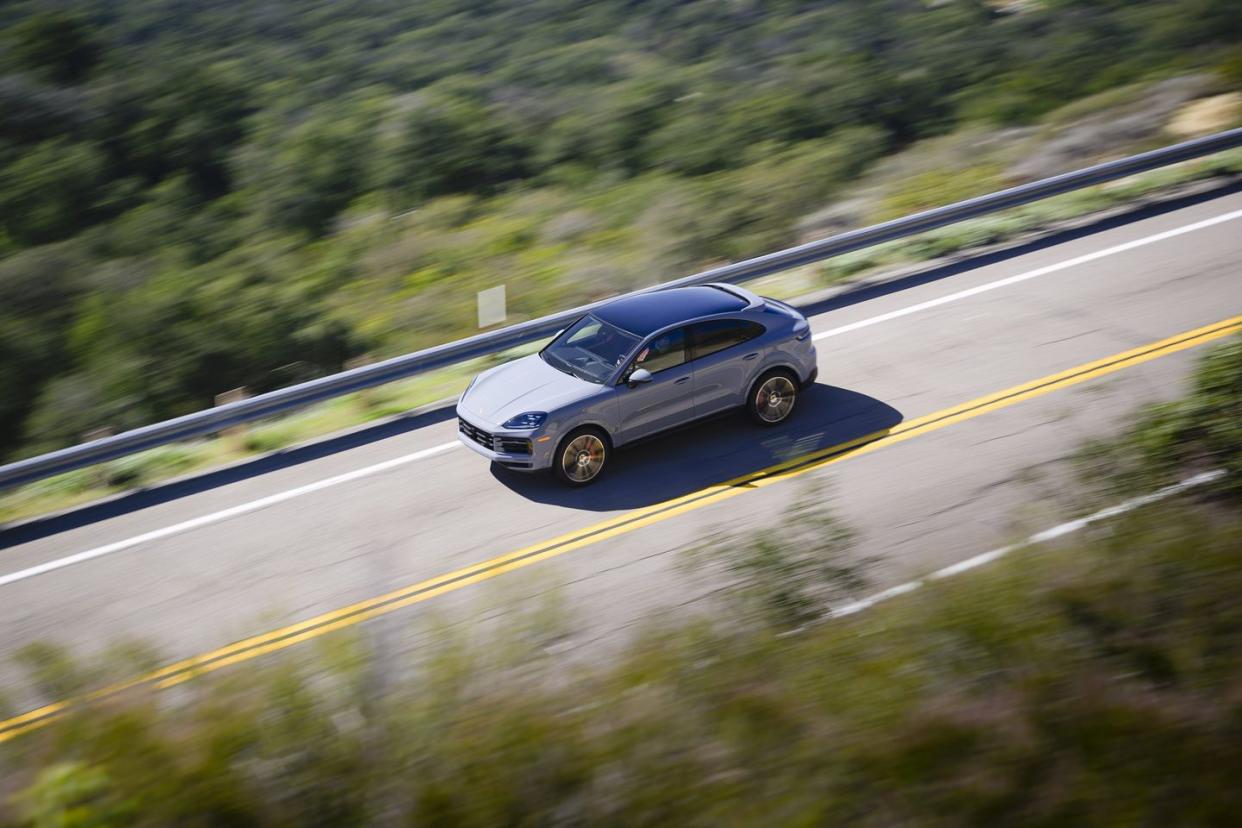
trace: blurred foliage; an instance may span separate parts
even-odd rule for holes
[[[979,165],[957,170],[931,170],[912,177],[885,197],[876,217],[876,221],[884,221],[954,202],[985,194],[1001,188],[1004,180],[999,169],[992,165]]]
[[[1082,477],[1106,496],[1149,490],[1199,472],[1222,469],[1227,475],[1215,488],[1220,495],[1235,501],[1242,500],[1242,334],[1209,352],[1197,365],[1191,393],[1182,399],[1150,405],[1139,412],[1134,423],[1118,437],[1090,442],[1079,454]]]
[[[1016,553],[992,566],[787,635],[783,617],[747,613],[712,622],[691,617],[653,622],[622,650],[567,663],[547,645],[564,634],[563,611],[533,606],[488,620],[489,612],[429,628],[425,647],[403,659],[370,648],[364,630],[327,637],[317,652],[301,649],[192,681],[159,702],[142,691],[77,708],[58,722],[2,745],[0,819],[18,825],[589,825],[1065,825],[1232,825],[1242,801],[1235,777],[1242,755],[1235,690],[1242,667],[1242,523],[1236,513],[1167,503],[1103,525],[1058,545]],[[65,672],[64,655],[45,647],[43,674]],[[758,560],[769,553],[723,549],[732,560]],[[795,567],[779,576],[796,582],[804,574]]]
[[[168,3],[155,0],[16,0],[0,9],[0,457],[27,454],[77,441],[85,430],[104,425],[119,429],[209,406],[217,394],[244,384],[257,392],[338,369],[352,356],[393,354],[472,331],[475,290],[506,282],[512,316],[522,318],[793,242],[797,220],[827,202],[880,156],[971,121],[1028,122],[1073,99],[1154,76],[1203,68],[1235,83],[1241,9],[1233,0],[1106,2],[1060,0],[1012,7],[971,0],[839,0],[833,3],[595,2],[292,2]],[[888,209],[910,209],[990,185],[993,170],[970,177],[929,175],[912,182]]]
[[[68,762],[49,767],[40,773],[38,779],[17,799],[21,809],[32,828],[119,828],[133,824],[134,815],[132,804],[115,801],[110,794],[110,781],[104,771],[75,762]]]
[[[86,19],[66,14],[60,11],[50,11],[28,17],[15,26],[10,35],[13,60],[20,68],[39,75],[55,84],[69,85],[83,82],[99,61],[101,49],[94,36],[91,25]]]
[[[1151,172],[1121,181],[1068,193],[1002,212],[956,223],[946,227],[835,257],[818,266],[819,283],[830,284],[860,273],[919,263],[982,246],[1010,241],[1028,234],[1055,230],[1058,223],[1098,211],[1130,205],[1141,199],[1188,184],[1216,179],[1231,179],[1242,173],[1242,152],[1231,150],[1202,160]]]
[[[805,485],[772,529],[768,527],[737,537],[714,535],[685,554],[688,571],[704,570],[718,579],[724,575],[723,594],[730,604],[728,616],[751,625],[757,620],[776,629],[795,629],[825,618],[837,607],[858,598],[870,583],[869,572],[876,562],[853,554],[854,532],[827,509],[827,492],[823,485]]]

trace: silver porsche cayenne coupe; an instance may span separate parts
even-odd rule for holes
[[[801,389],[815,380],[818,362],[806,318],[790,306],[731,285],[713,284],[649,292],[620,298],[596,308],[565,329],[539,352],[482,372],[471,383],[457,404],[459,438],[465,445],[502,467],[526,471],[549,470],[564,483],[577,487],[595,481],[606,470],[615,448],[690,422],[743,406],[760,425],[777,425],[792,415]]]

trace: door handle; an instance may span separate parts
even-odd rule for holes
[[[757,351],[746,355],[743,357],[743,360],[747,361],[755,359],[760,355]]]
[[[675,380],[674,384],[680,385],[690,380],[691,378],[690,376],[686,376]]]

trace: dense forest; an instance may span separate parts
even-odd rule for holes
[[[1242,5],[1234,0],[1056,0],[1022,3],[904,0],[642,2],[638,0],[431,0],[424,2],[297,0],[36,0],[0,5],[0,459],[70,443],[100,424],[120,429],[209,406],[215,394],[242,385],[259,391],[334,370],[359,354],[388,354],[470,332],[475,290],[507,282],[512,312],[530,314],[787,243],[795,219],[822,205],[877,158],[966,123],[1023,124],[1079,96],[1186,69],[1242,73]]]

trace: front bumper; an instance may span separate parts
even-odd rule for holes
[[[542,434],[542,430],[520,431],[498,428],[480,418],[464,416],[458,411],[458,438],[462,444],[496,464],[519,471],[532,471],[550,468],[554,441],[549,436]]]

